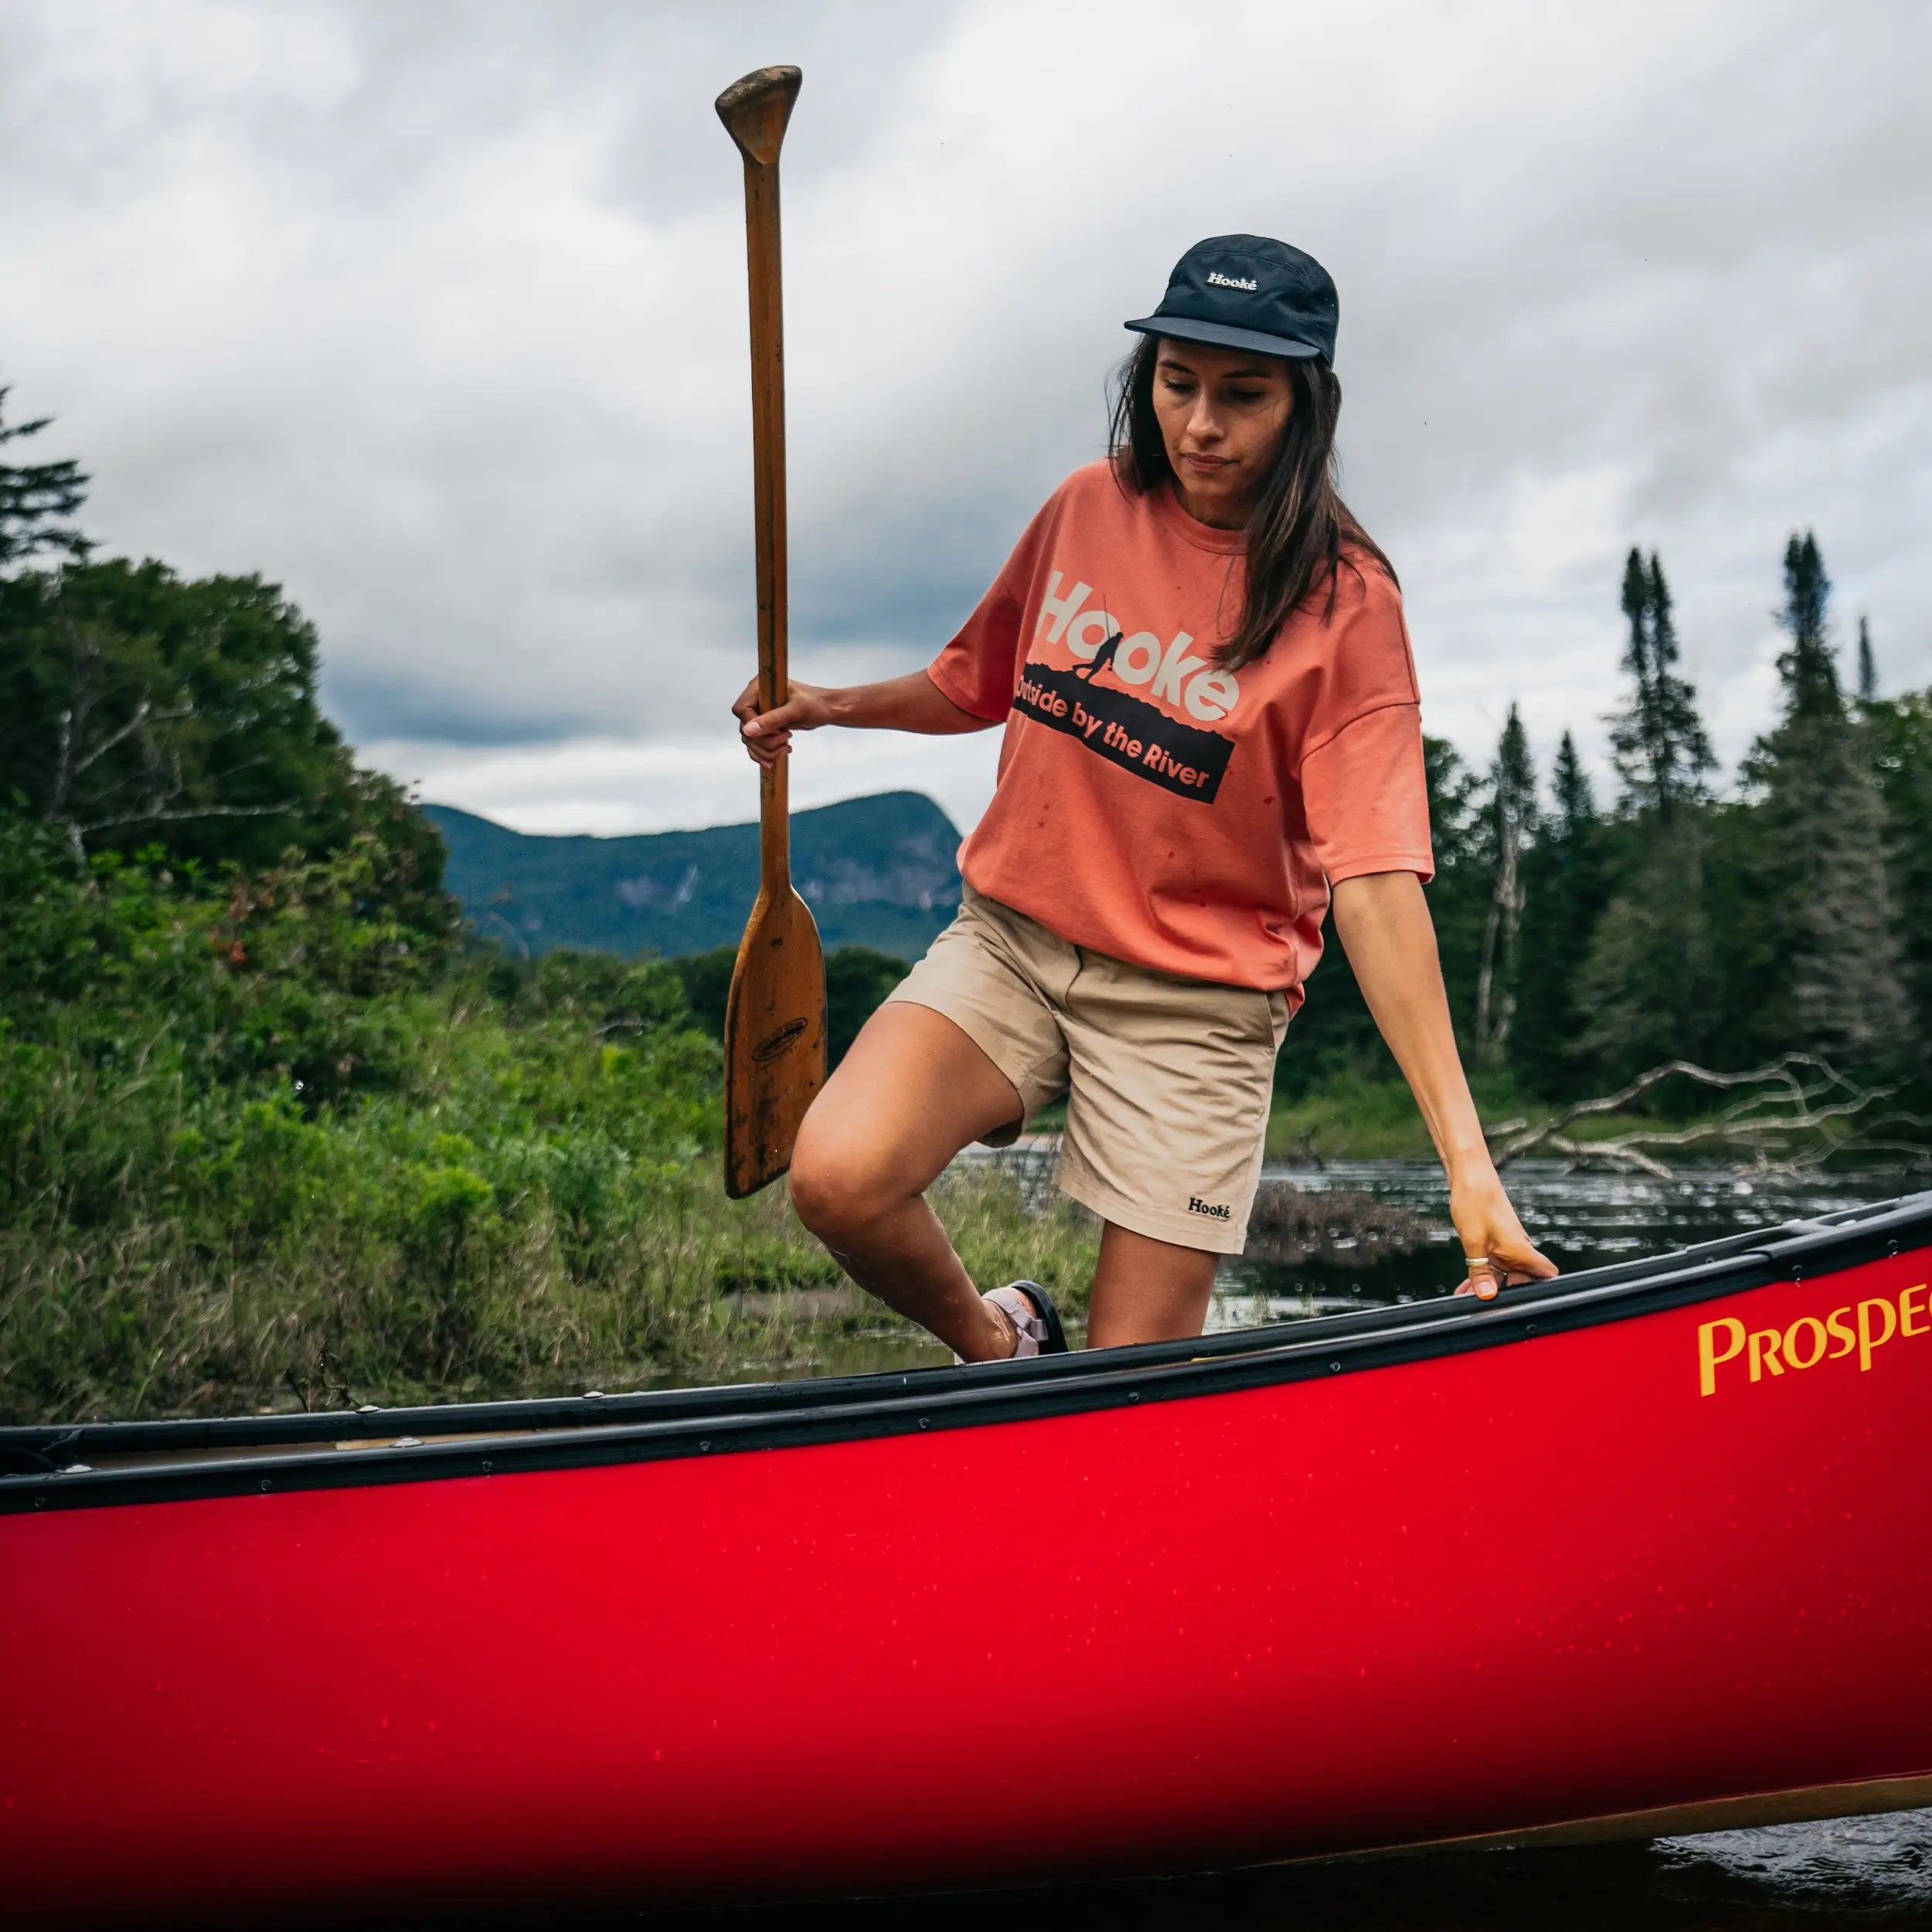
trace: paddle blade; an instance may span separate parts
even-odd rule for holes
[[[742,1199],[764,1187],[787,1170],[800,1122],[826,1077],[826,995],[821,946],[811,913],[796,892],[787,888],[775,895],[760,893],[738,954],[728,1000],[725,1031],[726,1187],[729,1196]]]

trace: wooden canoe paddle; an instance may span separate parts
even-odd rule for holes
[[[788,1168],[799,1124],[825,1077],[826,997],[821,945],[811,912],[791,883],[787,764],[782,758],[760,769],[760,886],[736,960],[725,1025],[726,1188],[731,1198],[742,1198],[765,1186]],[[759,703],[761,712],[774,709],[788,698],[786,505],[778,158],[801,77],[798,67],[774,66],[746,75],[719,96],[716,108],[743,158],[749,274],[755,495]]]

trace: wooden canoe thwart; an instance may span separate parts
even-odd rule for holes
[[[1512,1290],[1491,1304],[1451,1297],[1167,1345],[815,1383],[338,1413],[0,1431],[0,1887],[9,1925],[281,1923],[297,1911],[335,1915],[806,1896],[1219,1866],[1459,1842],[1536,1842],[1836,1815],[1932,1801],[1932,1194]]]

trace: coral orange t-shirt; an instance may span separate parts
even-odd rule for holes
[[[1075,471],[1037,514],[977,610],[930,668],[934,683],[952,702],[977,717],[1007,719],[995,798],[960,856],[963,874],[976,889],[1029,916],[1067,941],[1175,975],[1285,992],[1293,1006],[1321,950],[1321,928],[1334,882],[1376,872],[1433,872],[1417,688],[1397,587],[1370,557],[1342,569],[1332,614],[1324,592],[1286,624],[1263,656],[1234,672],[1215,667],[1211,646],[1233,626],[1243,597],[1240,533],[1209,528],[1187,515],[1166,487],[1141,495],[1122,489],[1104,461]]]

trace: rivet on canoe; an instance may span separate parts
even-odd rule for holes
[[[260,1490],[264,1492],[270,1491],[271,1485],[271,1480],[265,1477],[260,1480],[259,1485]]]
[[[1343,1365],[1338,1361],[1332,1361],[1331,1365],[1332,1372],[1340,1372]]]
[[[1138,1391],[1128,1391],[1126,1398],[1127,1401],[1131,1403],[1137,1403],[1140,1398]]]
[[[918,1421],[918,1427],[921,1430],[930,1429],[930,1419],[922,1416]]]
[[[46,1505],[46,1498],[43,1496],[36,1496],[33,1500],[33,1506],[37,1510],[45,1509]]]
[[[486,1458],[481,1464],[481,1472],[487,1475],[493,1471],[493,1461]]]
[[[701,1439],[699,1444],[701,1451],[708,1451],[712,1445],[709,1440]]]
[[[1537,1331],[1536,1325],[1532,1321],[1526,1325],[1525,1332],[1526,1335],[1533,1335],[1536,1334]]]

